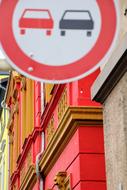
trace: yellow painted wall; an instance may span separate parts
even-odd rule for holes
[[[6,104],[9,104],[11,98],[11,104],[10,117],[8,125],[8,129],[10,141],[10,179],[12,175],[16,170],[16,163],[18,158],[21,153],[22,155],[22,148],[25,141],[28,137],[33,131],[34,127],[34,81],[25,77],[24,77],[16,72],[13,71],[10,76],[6,99]],[[17,88],[17,83],[20,87],[21,88]]]
[[[45,83],[45,103],[48,103],[50,101],[51,97],[51,92],[53,88],[54,84],[51,84]]]

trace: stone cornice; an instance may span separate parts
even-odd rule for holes
[[[118,47],[114,52],[111,58],[106,65],[96,80],[91,89],[92,93],[92,99],[98,102],[103,103],[111,92],[112,90],[116,85],[125,73],[126,71],[127,73],[127,32],[126,34],[123,38],[123,40],[119,45]]]
[[[72,136],[78,127],[78,126],[85,125],[89,126],[93,125],[102,126],[102,110],[101,108],[93,107],[69,107],[65,113],[57,129],[48,145],[46,149],[40,158],[40,160],[39,165],[41,174],[45,177],[51,169],[58,158],[60,154],[63,150],[65,148],[66,144]]]

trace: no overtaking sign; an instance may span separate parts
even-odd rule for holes
[[[110,54],[114,46],[118,32],[118,26],[119,8],[117,0],[108,0],[104,1],[100,0],[60,0],[62,1],[56,0],[55,1],[49,0],[27,0],[15,0],[11,1],[7,0],[2,0],[0,8],[0,39],[2,48],[10,64],[18,71],[27,76],[37,80],[55,83],[69,82],[86,76],[98,68]]]

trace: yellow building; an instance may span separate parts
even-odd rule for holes
[[[8,79],[8,73],[2,72],[0,72],[0,190],[7,190],[8,188],[8,173],[9,169],[8,160],[9,151],[8,146],[9,145],[8,138],[7,124],[9,116],[9,111],[5,105],[4,101],[4,97],[6,92],[6,88]]]
[[[36,159],[35,156],[39,151],[40,153],[40,142],[41,134],[39,126],[40,122],[39,124],[40,113],[36,113],[35,103],[34,100],[39,101],[40,97],[36,98],[36,93],[38,93],[38,90],[35,92],[34,88],[38,89],[38,84],[32,80],[25,77],[15,71],[14,71],[10,73],[6,95],[6,103],[10,108],[10,116],[7,128],[8,128],[9,142],[9,189],[14,190],[19,190],[17,189],[23,190],[27,189],[26,185],[30,186],[28,184],[34,185],[37,179],[36,175],[35,164]],[[36,124],[34,117],[36,114]],[[37,111],[40,112],[40,109]]]

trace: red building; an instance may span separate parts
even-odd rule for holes
[[[11,115],[8,127],[10,142],[10,190],[54,190],[58,189],[63,190],[68,190],[72,189],[79,190],[106,190],[105,164],[104,157],[103,127],[102,116],[102,109],[99,104],[91,101],[90,88],[97,76],[99,71],[96,71],[95,73],[81,80],[72,83],[55,85],[37,83],[14,72],[10,77],[6,98],[6,102],[11,111]]]
[[[43,140],[44,146],[44,150],[39,158],[40,182],[40,189],[49,190],[54,190],[58,189],[63,190],[68,190],[72,189],[79,190],[105,190],[106,188],[105,166],[104,155],[103,128],[102,115],[102,110],[100,106],[96,103],[91,101],[91,97],[90,90],[92,84],[98,74],[98,70],[96,72],[89,76],[81,80],[63,85],[54,85],[50,92],[51,96],[51,100],[47,103],[41,118],[41,126],[43,131],[45,135]]]

